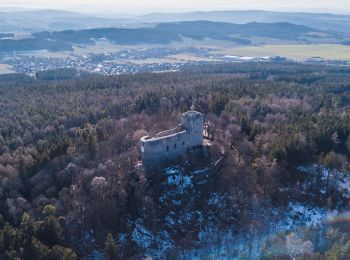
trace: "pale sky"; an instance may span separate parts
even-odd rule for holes
[[[303,11],[347,13],[350,13],[350,0],[0,0],[0,7],[12,7],[61,9],[101,13],[105,12],[122,14],[127,13],[167,12],[175,12],[199,10],[261,10]]]

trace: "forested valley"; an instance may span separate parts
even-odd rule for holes
[[[235,234],[246,228],[255,231],[263,226],[261,218],[253,214],[268,209],[285,209],[291,201],[315,206],[328,210],[349,211],[349,197],[337,186],[339,175],[346,180],[349,169],[350,147],[350,68],[292,63],[272,63],[268,62],[189,66],[178,72],[108,76],[87,76],[81,79],[49,80],[37,79],[17,74],[0,76],[0,259],[141,259],[148,256],[157,259],[179,259],[178,251],[205,246],[200,236],[209,223],[218,229]],[[175,127],[178,123],[180,115],[193,105],[215,128],[212,152],[223,157],[223,164],[211,181],[198,187],[179,180],[180,189],[167,193],[162,189],[166,177],[153,178],[151,174],[136,167],[140,159],[139,137]],[[345,218],[320,229],[314,227],[302,231],[299,242],[308,248],[293,255],[281,251],[292,234],[283,234],[268,240],[260,256],[265,259],[330,259],[347,259],[350,254],[349,221]],[[310,177],[299,169],[306,165],[317,165],[317,175]],[[327,176],[322,176],[324,166],[328,169]]]

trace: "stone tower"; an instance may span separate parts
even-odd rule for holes
[[[202,145],[203,141],[203,123],[204,125],[203,118],[203,114],[200,113],[196,111],[189,111],[181,115],[181,123],[184,129],[187,131],[188,137],[187,139],[190,146],[194,147],[197,146]]]

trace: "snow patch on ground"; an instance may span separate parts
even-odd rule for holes
[[[319,177],[321,182],[324,184],[320,189],[321,193],[325,194],[326,192],[326,188],[325,184],[329,174],[329,185],[335,187],[338,191],[342,193],[345,198],[350,198],[350,172],[349,172],[333,169],[332,170],[322,165],[315,164],[312,164],[308,165],[303,165],[298,167],[297,170],[298,170],[303,173],[308,175],[314,179]]]
[[[167,252],[171,251],[179,252],[180,259],[234,259],[240,259],[243,255],[250,259],[259,259],[265,242],[272,236],[280,233],[297,230],[302,227],[317,227],[330,218],[335,216],[339,213],[299,202],[290,202],[286,208],[275,208],[261,205],[259,200],[254,204],[247,221],[247,225],[243,227],[235,224],[234,215],[241,213],[228,210],[230,203],[236,203],[229,200],[227,194],[216,192],[209,193],[206,201],[205,208],[198,208],[197,203],[203,194],[193,182],[191,175],[186,175],[184,169],[177,167],[170,167],[165,170],[164,181],[161,185],[163,190],[159,200],[160,212],[164,212],[162,227],[159,228],[160,232],[152,232],[141,219],[133,223],[134,229],[131,236],[132,240],[140,247],[144,257],[150,256],[156,259],[164,259]],[[181,250],[176,247],[175,237],[186,233],[191,230],[196,230],[200,232],[193,243],[201,249]],[[317,176],[321,172],[321,179],[324,180],[328,174],[327,169],[314,165],[309,166],[299,166],[299,171]],[[345,182],[338,183],[339,188],[349,191],[350,180],[342,177]],[[219,225],[224,221],[233,224],[224,230]],[[119,241],[124,241],[120,236]]]
[[[285,226],[290,228],[291,229],[296,225],[304,225],[308,227],[311,227],[320,225],[327,217],[327,210],[320,208],[302,204],[300,203],[290,203],[288,209],[286,216],[287,217]]]
[[[250,259],[260,259],[263,247],[268,238],[278,233],[295,230],[301,227],[308,227],[321,225],[325,221],[331,216],[337,215],[337,212],[327,212],[325,209],[312,207],[311,206],[299,203],[290,203],[286,209],[282,212],[278,209],[266,209],[271,212],[267,212],[263,215],[280,215],[280,218],[269,224],[267,230],[261,232],[250,229],[244,230],[238,233],[234,233],[229,230],[225,232],[214,225],[208,225],[200,232],[199,237],[202,243],[207,245],[200,249],[186,250],[181,252],[180,257],[182,259],[201,259],[204,257],[210,259],[240,259],[244,256]],[[217,199],[214,195],[213,202]],[[265,216],[261,216],[262,220]]]
[[[183,169],[179,167],[173,166],[169,167],[165,169],[165,174],[168,175],[178,175],[183,173]]]
[[[141,224],[141,221],[138,221],[135,226],[134,230],[131,235],[132,239],[141,249],[144,253],[143,257],[152,257],[156,259],[159,259],[163,257],[167,251],[174,248],[174,244],[167,232],[161,232],[157,234],[153,233]]]

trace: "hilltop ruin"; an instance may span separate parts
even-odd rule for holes
[[[141,159],[145,168],[155,168],[160,165],[163,165],[182,156],[191,149],[202,146],[203,142],[203,137],[204,117],[202,113],[195,111],[189,111],[182,114],[181,119],[181,123],[176,127],[172,129],[158,133],[153,136],[145,136],[141,138]]]

